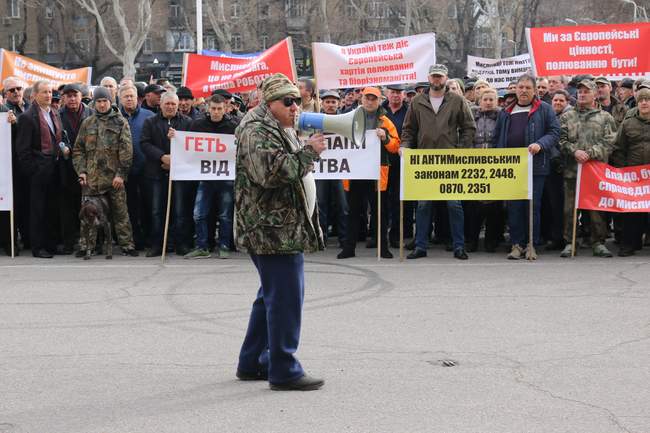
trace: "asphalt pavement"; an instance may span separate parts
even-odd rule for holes
[[[360,247],[356,259],[336,260],[336,250],[306,256],[306,296],[299,358],[307,371],[326,380],[325,388],[314,392],[274,392],[263,382],[240,382],[235,377],[236,360],[247,323],[249,310],[259,283],[253,266],[246,255],[190,261],[172,255],[163,266],[160,259],[116,257],[110,262],[98,256],[87,262],[69,256],[45,260],[0,257],[0,433],[210,433],[215,432],[309,433],[313,432],[408,433],[587,433],[650,432],[650,249],[630,258],[594,259],[586,249],[575,259],[560,259],[555,252],[542,254],[537,262],[507,261],[504,254],[476,253],[466,263],[437,248],[427,258],[401,263],[397,259],[377,261],[373,252]]]

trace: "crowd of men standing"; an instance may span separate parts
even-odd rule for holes
[[[650,81],[625,79],[615,84],[603,77],[521,77],[504,91],[497,91],[482,79],[451,79],[445,65],[431,65],[428,81],[411,86],[391,85],[382,88],[328,90],[317,92],[313,80],[299,79],[300,110],[336,115],[362,107],[368,128],[376,131],[381,145],[381,182],[321,180],[316,181],[320,225],[326,239],[338,238],[340,260],[354,257],[358,241],[366,241],[366,248],[381,248],[381,257],[392,258],[391,248],[399,248],[399,147],[430,149],[526,147],[533,156],[533,240],[529,240],[527,201],[458,201],[405,203],[404,224],[410,260],[425,257],[431,244],[442,244],[459,260],[480,249],[479,237],[484,228],[483,250],[493,253],[510,241],[508,259],[537,258],[537,247],[561,251],[562,258],[571,256],[572,221],[577,164],[596,159],[617,166],[650,164]],[[110,218],[123,255],[136,256],[145,249],[147,258],[162,255],[170,166],[170,141],[176,130],[233,134],[247,111],[264,101],[259,90],[237,96],[218,89],[209,99],[195,98],[189,88],[176,88],[166,80],[151,84],[105,77],[94,90],[80,84],[68,84],[55,89],[47,82],[41,81],[28,88],[19,78],[11,77],[2,82],[4,102],[0,110],[11,112],[14,195],[18,249],[31,250],[34,257],[50,258],[57,254],[75,254],[81,258],[89,248],[99,254],[102,245],[84,235],[92,224],[80,217],[80,209],[89,197],[103,196],[110,204]],[[233,237],[233,181],[173,181],[169,249],[187,258],[228,257],[235,248]],[[580,213],[578,237],[599,257],[613,256],[605,242],[613,232],[621,256],[631,255],[650,242],[648,213],[611,214],[586,210]],[[10,255],[8,215],[0,212],[0,246]],[[379,231],[376,226],[378,208],[382,212]]]

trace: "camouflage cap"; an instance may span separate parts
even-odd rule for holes
[[[586,87],[591,90],[594,91],[597,89],[596,83],[593,81],[588,79],[584,79],[577,84],[577,88],[581,87]]]
[[[598,84],[603,84],[611,86],[611,82],[607,78],[603,76],[600,76],[595,79],[595,83]]]
[[[642,100],[650,100],[650,89],[646,88],[642,88],[638,93],[636,97],[637,103],[641,101]]]
[[[429,75],[442,75],[447,76],[448,74],[448,70],[446,66],[441,64],[435,64],[430,66],[429,71]]]
[[[263,80],[262,87],[263,97],[265,102],[269,102],[280,99],[286,96],[291,96],[296,98],[300,97],[299,89],[292,83],[286,75],[279,73],[277,73]]]

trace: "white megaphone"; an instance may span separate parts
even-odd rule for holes
[[[339,134],[351,140],[354,145],[363,145],[365,142],[366,119],[364,110],[360,107],[355,110],[345,114],[337,115],[329,115],[320,113],[304,112],[300,114],[296,124],[297,129],[304,131],[313,130],[317,130],[329,133]]]

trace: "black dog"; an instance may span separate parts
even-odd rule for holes
[[[79,256],[83,256],[85,261],[90,259],[97,240],[98,228],[102,227],[105,243],[106,259],[112,259],[112,236],[110,218],[110,209],[108,197],[104,194],[100,195],[86,195],[82,197],[81,209],[79,215],[81,226],[81,236],[86,245],[85,256],[81,250]]]

